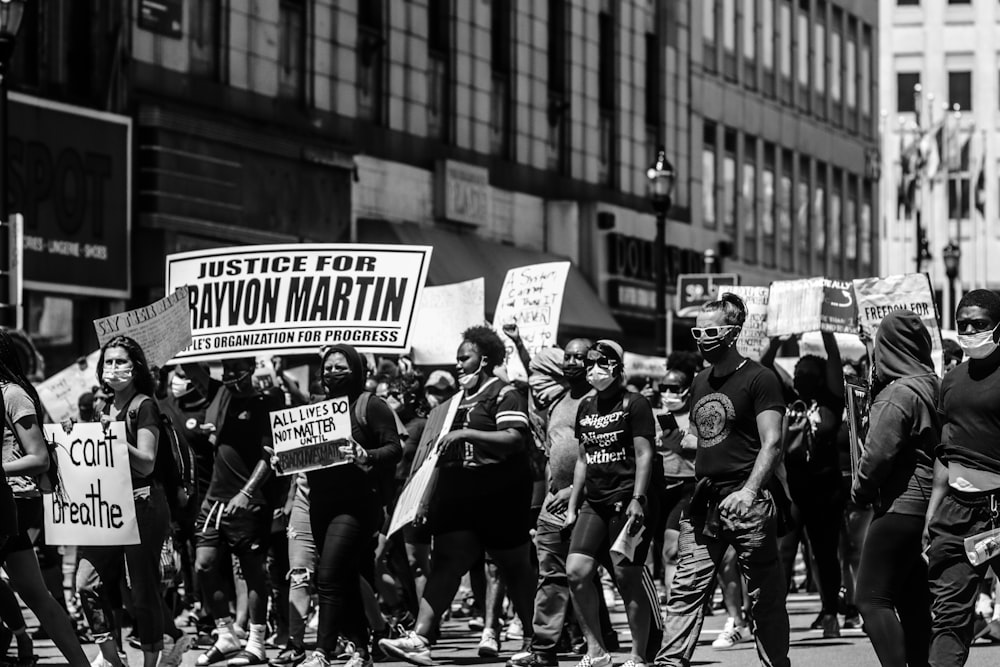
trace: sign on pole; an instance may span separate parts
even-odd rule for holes
[[[172,293],[148,306],[95,320],[94,325],[101,346],[118,335],[125,335],[136,341],[145,353],[148,363],[152,366],[160,367],[168,363],[176,353],[190,345],[192,337],[190,319],[188,315],[188,287],[180,286]]]
[[[683,318],[695,317],[703,305],[718,298],[720,287],[739,285],[739,277],[735,274],[680,274],[677,278],[677,294],[676,315]]]
[[[114,421],[105,429],[101,423],[76,423],[68,435],[60,424],[45,424],[44,431],[47,439],[56,443],[56,455],[64,494],[61,498],[56,494],[44,494],[44,518],[46,542],[51,545],[68,545],[87,546],[140,544],[135,511],[128,450],[124,422]]]
[[[432,247],[424,246],[343,244],[290,244],[220,248],[169,255],[166,261],[167,289],[188,286],[192,344],[175,356],[180,360],[199,360],[233,358],[277,351],[288,354],[316,352],[321,346],[347,342],[363,352],[404,353],[409,349],[415,314],[430,263]]]
[[[507,347],[507,366],[510,379],[527,379],[527,372],[515,351],[513,343],[502,331],[503,324],[516,323],[522,340],[529,353],[533,356],[542,348],[555,346],[566,280],[570,265],[570,261],[538,264],[512,268],[507,273],[498,300],[494,315],[493,325]]]
[[[413,333],[411,356],[415,364],[430,365],[453,364],[462,333],[471,326],[481,325],[485,320],[485,280],[481,277],[460,283],[425,287],[420,300]]]
[[[269,418],[280,475],[288,475],[340,465],[347,462],[338,448],[347,444],[351,435],[350,406],[346,396],[317,403],[271,412]]]

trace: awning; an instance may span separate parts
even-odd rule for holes
[[[431,245],[434,249],[428,276],[428,285],[440,285],[460,282],[480,277],[485,277],[485,304],[487,317],[491,319],[507,271],[514,267],[554,261],[566,261],[564,257],[492,242],[469,235],[462,235],[446,230],[404,223],[392,223],[382,220],[358,220],[358,241],[364,243],[397,243],[411,245]],[[580,271],[571,264],[562,305],[559,333],[561,341],[570,336],[606,337],[620,340],[623,331]]]

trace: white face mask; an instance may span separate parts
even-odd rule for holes
[[[119,390],[125,387],[132,378],[132,368],[125,368],[116,370],[110,369],[105,370],[102,375],[102,379],[113,389]]]
[[[589,384],[599,391],[607,389],[614,382],[615,378],[610,370],[601,366],[595,364],[587,370],[587,380]]]
[[[998,344],[994,339],[994,335],[996,331],[996,326],[995,328],[988,331],[972,334],[958,334],[958,340],[959,344],[967,356],[973,359],[983,359],[989,356],[998,348]]]
[[[670,392],[672,391],[661,392],[661,402],[664,408],[671,412],[676,412],[684,409],[686,404],[687,397],[689,393],[689,389],[685,389],[684,391],[678,393]]]
[[[176,399],[187,394],[193,389],[192,383],[188,379],[175,376],[171,379],[170,388],[171,393]]]
[[[462,389],[468,390],[475,386],[481,372],[485,365],[485,359],[483,359],[480,364],[478,369],[475,372],[467,374],[460,374],[457,379],[459,384]]]

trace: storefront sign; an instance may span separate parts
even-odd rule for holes
[[[188,285],[192,336],[191,346],[177,354],[177,359],[200,360],[232,358],[280,351],[284,353],[316,353],[321,346],[345,342],[364,352],[402,353],[409,349],[415,311],[426,279],[432,248],[428,246],[340,244],[290,244],[220,248],[168,255],[166,259],[166,281],[168,292]]]
[[[131,120],[127,117],[88,110],[10,92],[8,149],[12,210],[24,215],[24,285],[26,289],[117,298],[130,297],[130,262]]]
[[[614,233],[606,234],[607,261],[608,273],[614,276],[639,281],[648,282],[651,289],[656,280],[655,261],[655,242],[646,239]],[[703,266],[703,258],[700,252],[686,248],[681,248],[667,244],[665,248],[665,284],[669,290],[675,286],[678,275],[695,272]]]
[[[489,173],[487,169],[449,160],[444,160],[437,163],[435,178],[435,216],[448,220],[479,226],[489,223],[491,192],[489,181]]]
[[[740,280],[736,274],[686,274],[678,276],[677,291],[677,305],[676,312],[678,317],[695,317],[702,306],[718,297],[720,287],[738,285]]]

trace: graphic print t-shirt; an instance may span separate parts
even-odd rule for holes
[[[582,401],[577,418],[576,436],[585,450],[587,459],[586,498],[592,504],[607,505],[630,498],[633,494],[636,468],[634,442],[634,437],[645,437],[652,443],[655,436],[655,425],[651,407],[647,399],[639,394],[624,391],[611,397],[596,397]]]
[[[698,448],[695,461],[696,477],[728,481],[744,479],[750,474],[761,446],[756,416],[765,411],[774,410],[784,415],[785,403],[780,382],[774,372],[749,359],[738,369],[725,377],[712,377],[712,369],[704,370],[694,379],[691,391],[691,427],[698,436]]]

